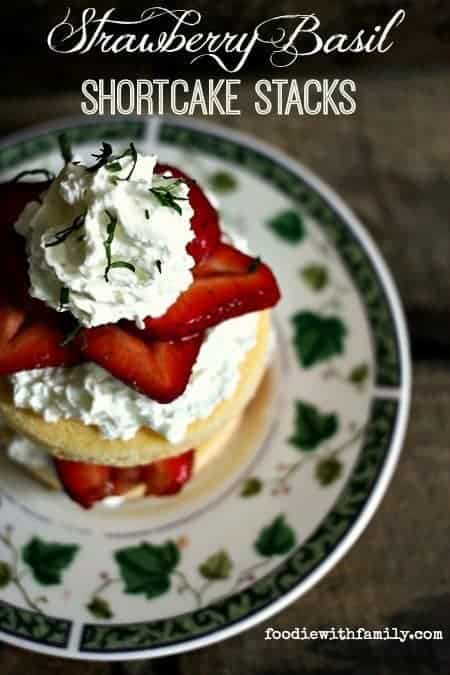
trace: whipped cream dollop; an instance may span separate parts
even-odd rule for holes
[[[193,212],[188,199],[189,188],[183,180],[155,174],[156,157],[129,153],[118,159],[113,158],[94,172],[80,164],[67,163],[40,201],[28,204],[15,224],[16,230],[26,238],[31,294],[57,310],[69,310],[83,326],[90,327],[125,319],[134,320],[140,327],[144,318],[161,316],[192,283],[193,258],[186,252],[186,246],[195,236],[190,223]]]
[[[182,441],[189,424],[195,420],[207,417],[219,402],[232,397],[238,383],[240,374],[239,367],[246,354],[255,345],[259,316],[258,312],[226,321],[210,330],[205,338],[194,366],[186,389],[180,397],[168,404],[159,404],[122,383],[96,364],[90,362],[71,368],[47,368],[20,372],[11,376],[14,402],[17,407],[32,409],[50,423],[63,419],[76,419],[88,425],[92,424],[98,427],[103,436],[110,439],[132,439],[140,427],[148,427],[158,432],[173,444]]]

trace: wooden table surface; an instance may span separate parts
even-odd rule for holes
[[[0,675],[46,674],[83,675],[130,675],[171,673],[175,675],[301,673],[316,675],[407,675],[450,674],[450,484],[450,225],[450,68],[428,67],[421,70],[392,70],[355,73],[358,84],[358,111],[353,117],[259,117],[249,109],[240,116],[215,121],[255,134],[304,162],[336,188],[358,213],[383,252],[396,278],[406,309],[410,327],[414,364],[414,392],[410,425],[401,461],[382,505],[358,542],[333,571],[305,596],[268,622],[230,640],[195,652],[159,660],[114,664],[72,662],[32,654],[0,644]],[[363,627],[435,628],[443,630],[447,638],[441,641],[381,642],[264,641],[264,627],[270,625],[282,629],[298,625],[312,628],[336,626]],[[79,93],[31,99],[2,99],[0,106],[0,135],[33,123],[79,112]],[[241,92],[242,109],[250,98],[250,86],[243,85]]]

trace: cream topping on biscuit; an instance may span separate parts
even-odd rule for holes
[[[140,427],[148,427],[159,433],[172,443],[182,442],[190,422],[206,418],[220,401],[231,398],[239,382],[239,367],[245,356],[255,343],[260,313],[252,313],[222,323],[209,331],[203,343],[186,389],[182,395],[169,404],[159,404],[124,384],[95,364],[90,362],[71,368],[46,368],[20,372],[11,376],[14,403],[17,407],[32,409],[50,423],[63,419],[77,419],[88,425],[92,424],[98,427],[104,437],[110,439],[132,439]]]
[[[15,225],[17,231],[26,238],[31,294],[59,311],[69,310],[83,326],[90,327],[126,319],[133,320],[141,327],[144,317],[160,317],[192,282],[193,259],[185,249],[195,236],[190,223],[193,212],[188,199],[189,187],[184,181],[165,175],[155,175],[156,156],[135,154],[112,160],[94,171],[80,164],[68,163],[53,182],[40,203],[35,201],[27,205]]]

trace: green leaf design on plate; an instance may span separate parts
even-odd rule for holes
[[[0,588],[4,588],[8,585],[12,578],[12,571],[10,565],[6,562],[0,560]]]
[[[256,477],[249,477],[244,483],[241,490],[240,495],[242,497],[249,497],[254,496],[260,493],[262,489],[263,485],[262,481]]]
[[[321,291],[329,284],[329,274],[327,269],[324,265],[311,263],[313,264],[306,265],[301,271],[301,276],[306,285],[315,291]]]
[[[125,592],[132,594],[143,593],[149,600],[162,595],[170,589],[170,575],[176,567],[180,559],[180,551],[172,540],[160,545],[153,545],[144,541],[137,546],[126,548],[116,551],[115,558],[119,566],[121,576],[125,584]]]
[[[105,599],[98,596],[94,596],[89,604],[86,605],[87,610],[95,617],[101,619],[105,619],[107,620],[113,618],[114,615],[111,609],[109,602]]]
[[[325,487],[339,479],[342,473],[343,466],[340,460],[335,457],[329,457],[321,460],[317,465],[315,469],[315,475],[321,486]]]
[[[262,529],[255,543],[255,547],[258,553],[265,557],[270,557],[274,555],[281,555],[286,553],[293,548],[296,542],[296,538],[294,530],[286,522],[284,514],[280,514],[272,521],[270,525]]]
[[[338,419],[336,413],[323,413],[315,406],[302,401],[296,401],[295,429],[294,433],[289,439],[289,443],[303,451],[310,451],[314,450],[319,446],[321,442],[333,436],[338,431]]]
[[[40,584],[45,586],[61,584],[62,579],[62,574],[72,563],[79,549],[79,545],[63,544],[52,542],[46,542],[38,537],[34,537],[22,548],[22,557],[24,561],[31,569],[35,580]]]
[[[236,179],[231,173],[224,171],[217,171],[210,176],[209,181],[211,188],[217,192],[224,193],[230,192],[236,189],[238,184]]]
[[[347,329],[342,320],[337,317],[323,317],[316,313],[309,311],[303,311],[296,314],[292,317],[292,322],[294,326],[294,345],[299,361],[303,367],[308,368],[335,355],[342,354],[344,350],[344,339],[347,334]]]
[[[223,549],[217,552],[206,559],[206,561],[199,566],[199,573],[205,578],[209,580],[222,580],[228,578],[233,567],[233,563],[227,551]]]
[[[367,363],[362,363],[354,367],[350,372],[348,376],[349,382],[353,384],[357,387],[362,388],[366,382],[368,378],[369,374],[369,367]]]
[[[303,239],[305,235],[305,227],[302,218],[298,212],[294,210],[285,210],[277,215],[268,222],[269,227],[281,238],[288,243],[295,244],[300,243]]]

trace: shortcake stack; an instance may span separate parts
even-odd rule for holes
[[[158,163],[155,155],[141,155],[132,144],[119,154],[106,142],[88,165],[73,159],[64,141],[65,164],[58,176],[37,182],[26,181],[27,175],[0,186],[1,231],[0,269],[0,410],[14,434],[9,454],[27,467],[27,449],[45,454],[68,495],[86,509],[110,496],[165,496],[177,493],[195,471],[224,446],[238,424],[244,409],[255,394],[267,365],[269,337],[269,310],[281,297],[275,278],[266,264],[245,252],[245,241],[230,232],[223,233],[216,210],[198,184],[177,168]],[[46,469],[36,473],[52,483]]]

